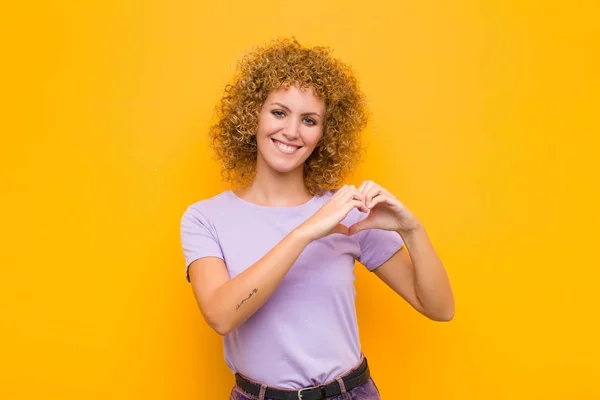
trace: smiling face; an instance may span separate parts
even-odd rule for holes
[[[323,128],[325,108],[324,101],[316,96],[311,88],[300,89],[296,86],[292,86],[286,89],[282,88],[271,92],[264,102],[260,112],[256,137],[258,151],[257,160],[257,172],[265,168],[281,173],[302,170],[304,163],[313,151],[323,134]]]

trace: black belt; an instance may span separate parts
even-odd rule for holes
[[[318,386],[296,390],[289,390],[277,389],[269,387],[266,388],[265,398],[277,400],[319,400],[339,395],[342,391],[337,381],[334,381],[326,385]],[[366,358],[364,358],[360,366],[355,370],[341,377],[345,387],[346,392],[368,381],[370,377],[370,373]],[[240,389],[257,397],[260,395],[261,385],[257,383],[250,381],[238,373],[236,375],[236,382]]]

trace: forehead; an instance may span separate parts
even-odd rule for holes
[[[287,88],[281,88],[273,90],[270,92],[265,102],[268,105],[274,102],[279,102],[293,109],[297,108],[301,111],[306,111],[301,109],[311,109],[315,110],[324,109],[325,105],[323,100],[316,93],[312,87],[302,88],[302,89],[294,85]]]

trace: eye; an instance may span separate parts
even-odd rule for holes
[[[286,115],[285,114],[283,111],[279,110],[273,110],[271,113],[277,117],[280,118]]]
[[[308,124],[311,125],[316,125],[317,123],[314,119],[310,118],[306,118],[305,121],[308,121]]]

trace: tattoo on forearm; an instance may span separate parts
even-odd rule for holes
[[[237,310],[241,307],[243,303],[250,299],[253,295],[254,294],[256,293],[258,289],[256,288],[250,293],[249,293],[248,297],[242,300],[241,303],[236,306],[236,310]]]

